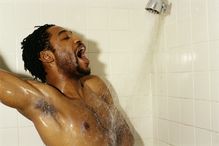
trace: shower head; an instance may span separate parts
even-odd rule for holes
[[[149,2],[147,4],[145,9],[152,13],[157,14],[167,14],[168,10],[170,10],[171,4],[168,5],[168,2],[165,0],[149,0]]]

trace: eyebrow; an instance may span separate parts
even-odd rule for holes
[[[62,31],[58,32],[58,36],[59,36],[63,33],[68,32],[72,33],[72,31],[68,31],[64,29],[65,30],[60,30]]]

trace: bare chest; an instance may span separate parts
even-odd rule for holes
[[[113,132],[113,122],[114,115],[113,111],[110,106],[100,99],[95,98],[92,100],[88,100],[87,102],[83,100],[78,100],[70,101],[66,102],[52,103],[43,99],[38,101],[35,107],[40,112],[36,126],[43,137],[45,137],[49,137],[46,135],[51,135],[51,133],[56,137],[55,135],[62,135],[59,140],[65,143],[66,139],[77,139],[77,141],[74,140],[74,142],[90,141],[94,143],[95,146],[98,143],[112,143],[112,138],[111,134],[116,132]],[[71,140],[66,143],[73,143]],[[48,139],[46,138],[46,142]]]
[[[41,113],[40,116],[41,116],[54,119],[57,121],[61,120],[63,123],[70,122],[70,123],[74,121],[78,123],[82,123],[84,125],[85,129],[89,129],[90,125],[89,123],[91,123],[98,127],[105,129],[110,129],[109,125],[111,125],[114,117],[115,116],[115,112],[112,106],[109,105],[100,99],[96,98],[92,98],[94,99],[84,100],[77,100],[66,102],[55,104],[56,103],[51,103],[43,99],[40,100],[36,103],[35,108]]]

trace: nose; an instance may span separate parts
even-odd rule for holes
[[[81,42],[79,39],[75,39],[74,42],[74,44],[77,44]]]

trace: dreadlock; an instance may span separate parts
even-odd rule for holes
[[[34,78],[37,79],[37,78],[41,80],[42,82],[46,82],[46,73],[44,70],[42,63],[39,59],[39,55],[41,51],[45,49],[49,49],[52,50],[52,47],[49,41],[50,37],[50,35],[47,31],[47,29],[55,25],[52,24],[46,24],[42,26],[39,26],[33,33],[24,38],[23,41],[21,43],[21,49],[23,49],[22,60],[23,58],[24,64],[24,69],[29,71]]]

